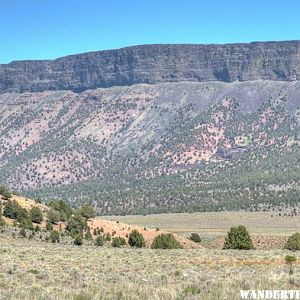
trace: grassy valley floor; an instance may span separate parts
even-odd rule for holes
[[[199,233],[202,239],[202,245],[211,248],[222,248],[224,239],[229,228],[233,226],[242,225],[246,226],[255,241],[257,249],[275,249],[282,248],[288,236],[296,232],[300,232],[300,214],[292,217],[288,216],[288,212],[273,211],[275,212],[210,212],[188,213],[167,214],[145,215],[147,216],[137,215],[100,217],[111,220],[119,221],[140,226],[145,226],[149,228],[158,228],[185,236],[189,236],[193,232]]]
[[[240,299],[239,289],[300,289],[300,253],[296,254],[298,261],[295,266],[293,275],[289,275],[289,268],[285,263],[284,258],[288,251],[281,250],[261,251],[245,251],[198,249],[163,250],[139,249],[77,246],[34,242],[27,239],[15,239],[1,235],[0,240],[0,299],[75,299],[79,300],[96,299],[231,299]]]
[[[0,233],[0,299],[69,299],[80,300],[103,299],[142,299],[146,300],[177,299],[189,299],[214,300],[223,299],[234,300],[241,299],[239,289],[300,289],[300,252],[293,253],[282,249],[288,235],[300,230],[299,216],[289,217],[279,217],[278,213],[251,213],[207,213],[109,217],[111,219],[147,227],[166,229],[184,235],[194,232],[200,232],[203,247],[196,249],[164,250],[125,248],[97,247],[89,245],[77,246],[63,243],[53,244],[49,242],[33,240],[4,232]],[[245,224],[252,235],[257,250],[244,251],[232,250],[221,250],[225,235],[231,225]],[[289,266],[284,262],[287,254],[295,255],[297,259],[291,275]]]

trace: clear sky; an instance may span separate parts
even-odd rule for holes
[[[300,39],[300,0],[295,0],[0,0],[0,63],[6,63],[13,60],[30,59],[49,59],[70,54],[123,47],[133,45],[155,43],[221,43],[244,42],[272,40],[291,40]]]

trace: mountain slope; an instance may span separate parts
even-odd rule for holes
[[[37,93],[0,93],[1,112],[0,119],[0,181],[29,195],[46,199],[61,198],[78,203],[89,201],[94,203],[100,213],[106,214],[235,209],[263,209],[285,205],[295,206],[299,204],[299,161],[300,82],[258,80],[242,82],[185,82],[135,85],[128,87],[114,87],[75,93],[71,91],[48,91]]]

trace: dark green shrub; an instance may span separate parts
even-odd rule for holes
[[[53,209],[50,209],[48,213],[48,221],[52,223],[53,224],[55,224],[60,221],[60,213],[57,211]]]
[[[92,206],[88,204],[86,204],[82,205],[79,209],[78,212],[83,218],[87,220],[88,219],[95,217],[95,211],[93,207],[94,206]]]
[[[38,273],[39,275],[39,271],[35,269],[30,269],[26,272],[37,275]]]
[[[6,225],[6,223],[2,216],[0,214],[0,227],[2,227]]]
[[[36,225],[35,230],[35,232],[40,232],[41,230],[40,226],[38,225]]]
[[[112,240],[112,247],[115,247],[119,248],[126,245],[126,240],[124,238],[120,237],[114,237]]]
[[[186,296],[193,295],[197,295],[201,293],[201,289],[195,285],[191,285],[187,286],[185,289],[184,287],[183,294]]]
[[[38,207],[32,207],[30,211],[30,215],[32,222],[37,223],[39,224],[43,222],[43,214],[40,208]]]
[[[176,240],[173,234],[168,233],[166,234],[161,234],[155,237],[155,238],[152,243],[151,248],[154,249],[178,249],[182,248],[181,244]]]
[[[4,206],[3,215],[6,217],[13,219],[17,219],[17,218],[20,213],[21,207],[15,200],[13,201],[8,200],[5,204]]]
[[[28,212],[24,207],[23,209],[20,205],[18,212],[17,213],[17,221],[20,223],[24,222],[22,221],[28,222],[26,223],[32,222],[30,216]]]
[[[26,232],[24,228],[21,228],[20,233],[19,231],[20,236],[25,238],[26,236]]]
[[[59,243],[60,241],[60,235],[58,231],[56,230],[52,230],[54,231],[51,231],[50,235],[50,239],[52,243],[57,243],[55,242]]]
[[[83,240],[81,235],[77,235],[74,239],[74,245],[75,245],[79,246],[83,244]]]
[[[64,201],[62,200],[51,200],[47,205],[56,211],[58,211],[60,215],[60,219],[61,221],[65,221],[69,218],[70,218],[73,212],[73,211],[70,205]]]
[[[225,239],[225,243],[224,244],[223,249],[230,249],[247,250],[254,249],[254,246],[250,235],[245,226],[240,225],[238,226],[232,226]]]
[[[286,254],[285,259],[286,264],[290,266],[289,271],[289,275],[293,275],[294,273],[293,264],[296,263],[297,259],[294,255],[287,255]]]
[[[85,239],[88,240],[92,240],[92,236],[90,230],[90,228],[88,227],[86,232],[85,235]]]
[[[188,238],[194,242],[199,243],[201,242],[201,240],[200,235],[197,233],[192,233],[190,237]]]
[[[66,213],[62,211],[60,212],[59,213],[60,217],[60,221],[64,222],[67,221],[68,218],[66,214],[64,214]]]
[[[145,241],[143,235],[136,230],[133,230],[130,234],[128,239],[128,243],[131,247],[135,247],[140,248],[145,247]]]
[[[8,199],[12,197],[11,193],[9,191],[6,187],[1,185],[0,188],[0,195],[4,197],[2,198]]]
[[[296,262],[297,260],[297,258],[293,255],[287,255],[286,254],[285,259],[286,264],[292,264]]]
[[[23,218],[20,222],[20,226],[26,229],[33,230],[34,230],[34,227],[32,222],[30,218],[29,217],[27,218]]]
[[[291,251],[299,251],[300,249],[300,233],[295,233],[289,237],[287,242],[285,246],[285,249],[287,249]]]
[[[103,246],[105,243],[105,237],[103,236],[97,236],[97,238],[95,240],[95,246]]]
[[[53,230],[53,226],[51,222],[47,221],[46,225],[46,229],[49,231],[52,231]]]
[[[85,226],[85,225],[81,217],[82,216],[77,215],[75,216],[70,218],[67,223],[66,230],[69,234],[70,235],[74,238],[78,235],[83,235],[83,230]]]

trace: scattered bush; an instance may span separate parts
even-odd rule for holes
[[[185,297],[189,296],[190,295],[194,295],[192,296],[199,295],[201,293],[201,289],[195,285],[191,285],[187,286],[185,289],[184,287],[183,293]]]
[[[112,247],[115,247],[119,248],[126,245],[126,240],[124,238],[120,237],[114,237],[112,240]]]
[[[88,240],[92,240],[92,236],[90,230],[90,228],[88,227],[86,232],[85,235],[85,239]]]
[[[151,246],[152,249],[178,249],[182,248],[181,244],[176,240],[173,234],[168,233],[166,234],[161,234],[155,237]]]
[[[6,225],[6,223],[2,216],[0,214],[0,227],[2,227]]]
[[[64,222],[67,221],[68,218],[66,214],[62,211],[60,212],[59,213],[60,217],[60,221]]]
[[[25,238],[26,236],[26,232],[24,228],[21,228],[20,233],[19,231],[20,236]]]
[[[14,201],[8,200],[5,204],[4,206],[3,215],[6,217],[13,219],[17,219],[18,215],[19,215],[22,208],[21,207],[14,199]]]
[[[190,237],[188,238],[192,241],[198,243],[202,242],[201,241],[200,235],[197,233],[192,233]]]
[[[20,223],[24,222],[23,221],[28,223],[32,223],[30,216],[28,212],[25,208],[20,207],[18,212],[17,215],[17,221]]]
[[[0,188],[0,194],[3,198],[8,199],[12,197],[11,193],[9,191],[5,186],[1,185]]]
[[[30,218],[25,218],[20,221],[20,226],[24,228],[25,229],[34,230],[34,227],[32,222]]]
[[[299,251],[300,249],[300,233],[295,233],[289,237],[287,242],[285,246],[285,248],[291,251]]]
[[[129,236],[128,243],[131,247],[135,247],[140,248],[145,247],[145,241],[143,235],[136,230],[133,230],[130,234]]]
[[[84,222],[82,220],[81,216],[77,215],[75,216],[70,218],[67,223],[66,230],[74,239],[77,235],[83,235],[83,229],[85,226]]]
[[[103,236],[97,236],[97,238],[95,240],[95,246],[103,246],[105,243],[105,237]]]
[[[39,224],[43,222],[43,214],[40,208],[35,206],[33,207],[32,207],[30,211],[30,215],[32,222],[37,223]]]
[[[52,243],[57,243],[55,242],[59,243],[60,241],[60,235],[58,231],[56,230],[52,230],[54,231],[51,231],[50,235],[50,239]]]
[[[87,220],[88,219],[95,217],[95,211],[93,207],[93,206],[86,204],[82,205],[79,209],[78,212],[83,218]]]
[[[46,226],[46,230],[51,231],[53,230],[53,226],[51,222],[47,221]]]
[[[48,221],[52,223],[53,224],[55,224],[60,221],[60,213],[57,211],[53,209],[50,209],[48,213]]]
[[[296,263],[297,259],[294,255],[287,255],[286,254],[285,259],[286,264],[290,266],[289,271],[289,275],[293,275],[294,273],[293,264]]]
[[[286,255],[285,258],[285,262],[288,264],[292,264],[296,262],[297,260],[297,258],[293,255]]]
[[[37,275],[38,273],[39,275],[39,271],[35,269],[30,269],[26,272]]]
[[[77,235],[74,239],[74,245],[75,245],[79,246],[83,244],[83,240],[81,235]]]
[[[60,217],[60,221],[65,221],[69,218],[70,218],[73,212],[73,211],[70,205],[64,201],[62,200],[51,200],[48,204],[49,208],[50,207],[59,213]]]
[[[240,225],[238,226],[232,226],[225,239],[225,241],[223,249],[230,249],[247,250],[254,249],[254,246],[251,239],[250,235],[245,226]]]

